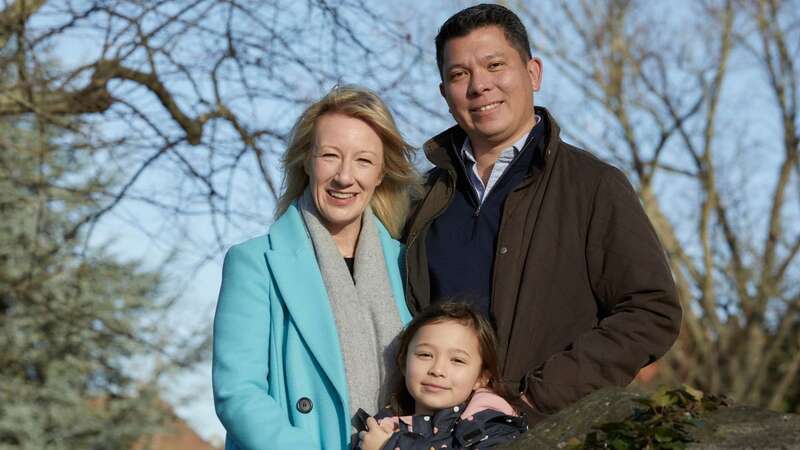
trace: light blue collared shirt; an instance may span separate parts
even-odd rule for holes
[[[476,194],[480,204],[482,204],[487,195],[522,150],[530,131],[521,138],[510,147],[502,151],[492,167],[491,173],[485,186],[478,173],[476,161],[472,147],[469,138],[466,138],[462,146],[460,154],[465,166],[468,179]],[[536,114],[536,122],[534,127],[541,121],[541,117]]]

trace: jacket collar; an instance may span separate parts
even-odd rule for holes
[[[430,162],[441,169],[450,170],[455,170],[455,161],[458,161],[458,152],[467,136],[463,129],[459,126],[455,125],[427,141],[423,146],[426,157]],[[544,149],[544,161],[549,160],[552,153],[556,151],[558,146],[560,130],[559,126],[546,108],[537,106],[534,111],[542,117],[542,125],[548,127],[545,134],[546,144],[537,147]],[[536,132],[535,126],[531,134]]]

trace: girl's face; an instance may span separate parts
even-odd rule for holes
[[[487,385],[483,371],[478,339],[474,330],[455,321],[445,321],[425,325],[416,332],[409,345],[405,363],[405,382],[407,390],[415,400],[415,414],[430,415],[440,410],[458,405],[466,400],[474,390]]]

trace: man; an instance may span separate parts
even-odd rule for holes
[[[498,333],[500,359],[504,380],[517,386],[531,410],[527,411],[531,424],[603,386],[627,386],[639,369],[663,355],[675,340],[680,326],[681,311],[663,249],[630,184],[621,172],[590,154],[560,141],[558,124],[545,108],[533,106],[533,93],[541,87],[542,61],[531,56],[526,30],[516,15],[500,5],[478,5],[461,11],[446,21],[436,38],[437,62],[441,77],[440,91],[458,125],[425,143],[426,156],[435,166],[428,175],[427,190],[409,221],[406,232],[408,276],[406,293],[409,306],[414,312],[437,300],[456,297],[465,299],[493,319]]]

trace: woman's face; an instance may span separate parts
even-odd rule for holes
[[[330,113],[320,117],[316,123],[315,146],[312,151],[308,169],[309,181],[315,204],[325,226],[333,236],[345,231],[352,231],[357,235],[360,228],[360,221],[362,214],[369,204],[375,189],[381,183],[383,176],[383,144],[377,133],[364,121],[337,113]]]

